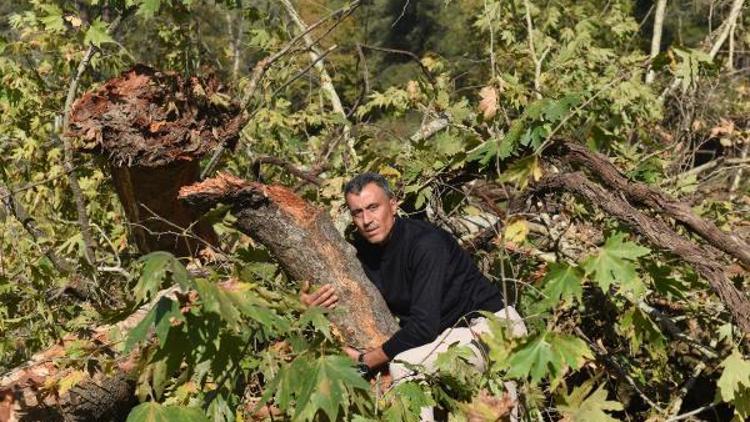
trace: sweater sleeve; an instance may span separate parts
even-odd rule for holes
[[[406,350],[426,344],[434,340],[439,334],[441,319],[441,308],[450,257],[448,246],[445,241],[438,235],[428,235],[416,242],[410,257],[410,270],[414,276],[410,287],[411,298],[409,318],[406,324],[381,346],[389,359],[393,359],[396,355]]]

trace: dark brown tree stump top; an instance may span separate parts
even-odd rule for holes
[[[190,161],[201,157],[219,145],[234,146],[243,123],[239,108],[220,92],[221,86],[215,78],[184,77],[174,72],[161,72],[144,65],[137,65],[118,77],[110,80],[102,86],[86,93],[74,103],[70,115],[70,122],[65,135],[79,137],[83,143],[81,150],[98,153],[107,156],[113,165],[122,166],[160,167],[176,161]]]

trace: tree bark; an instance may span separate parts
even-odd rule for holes
[[[746,335],[750,334],[750,301],[745,294],[737,289],[724,273],[724,266],[719,256],[708,250],[678,235],[664,222],[644,214],[618,195],[589,180],[583,173],[577,172],[546,177],[536,186],[537,192],[555,192],[563,189],[583,197],[593,204],[603,209],[608,213],[629,226],[642,235],[652,244],[679,257],[689,264],[704,278],[726,306],[740,328]]]
[[[397,330],[398,326],[379,292],[366,276],[356,256],[355,249],[342,238],[327,213],[313,206],[285,187],[250,182],[225,174],[213,178],[181,190],[179,197],[192,205],[206,209],[220,202],[232,205],[237,228],[260,242],[268,248],[288,274],[294,279],[310,281],[313,286],[332,283],[341,299],[336,311],[330,315],[330,319],[340,332],[345,342],[357,348],[378,347]]]
[[[202,242],[213,244],[217,240],[210,225],[198,220],[199,215],[176,199],[179,189],[199,180],[199,160],[208,152],[221,146],[235,144],[244,121],[237,106],[221,92],[222,86],[212,77],[200,79],[196,77],[186,78],[172,72],[160,72],[143,65],[137,65],[98,88],[83,95],[73,106],[65,135],[79,137],[83,143],[81,150],[97,153],[106,157],[110,167],[115,187],[129,221],[132,235],[140,251],[146,253],[158,250],[168,251],[178,256],[194,256]]]
[[[11,371],[0,378],[0,421],[114,421],[121,421],[126,418],[131,408],[137,404],[134,377],[131,373],[137,355],[123,356],[116,359],[117,366],[110,372],[103,372],[96,364],[88,366],[84,378],[67,391],[60,394],[57,390],[60,381],[73,371],[62,363],[66,355],[66,349],[72,342],[79,341],[79,337],[70,335],[51,347],[33,356],[26,364]],[[148,304],[144,305],[126,319],[116,324],[96,327],[88,339],[96,345],[101,353],[110,354],[114,353],[109,347],[111,340],[108,334],[114,330],[124,335],[141,322],[157,301],[163,296],[174,297],[178,289],[170,288],[162,291]]]
[[[568,142],[560,145],[561,149],[560,153],[566,160],[583,167],[592,172],[608,186],[616,191],[621,192],[632,202],[642,204],[679,222],[713,246],[736,258],[745,266],[750,268],[750,246],[744,241],[721,231],[713,222],[701,218],[693,213],[690,206],[673,198],[661,191],[642,183],[628,180],[604,155],[590,151],[583,145]]]

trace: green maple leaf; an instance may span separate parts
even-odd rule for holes
[[[114,41],[108,32],[108,27],[106,23],[99,18],[97,18],[89,27],[85,35],[84,41],[86,44],[90,43],[99,48],[103,43],[114,43]]]
[[[420,411],[423,407],[435,405],[435,401],[423,389],[416,381],[408,381],[399,384],[391,390],[388,394],[393,400],[383,415],[384,420],[390,422],[418,422]]]
[[[622,404],[616,401],[611,401],[607,400],[607,392],[602,385],[595,391],[589,395],[593,385],[593,380],[589,380],[582,385],[573,389],[570,395],[565,395],[556,408],[563,416],[563,420],[573,422],[614,422],[618,421],[605,412],[607,411],[619,411],[623,410]]]
[[[650,249],[639,245],[633,242],[624,241],[625,233],[617,233],[607,239],[604,246],[596,254],[589,257],[583,262],[583,266],[586,271],[586,275],[591,277],[605,292],[609,290],[610,286],[615,283],[635,293],[642,292],[644,288],[642,281],[639,279],[634,262],[638,258],[650,253]]]
[[[593,355],[588,346],[581,340],[575,337],[546,332],[523,344],[512,353],[508,363],[510,368],[508,372],[508,376],[524,378],[530,376],[532,383],[536,383],[549,374],[552,378],[554,383],[566,372],[568,367],[575,369],[580,368],[587,359],[592,359]]]
[[[451,157],[464,150],[464,145],[462,139],[449,132],[443,132],[435,137],[435,148],[441,157]]]
[[[145,402],[133,408],[127,418],[127,422],[207,422],[208,418],[198,408],[193,408],[173,406],[164,406],[155,402]]]
[[[575,299],[580,302],[582,298],[582,283],[584,275],[583,271],[577,266],[573,266],[563,263],[552,263],[548,272],[543,280],[545,299],[538,304],[544,308],[552,308],[560,302],[568,303]]]

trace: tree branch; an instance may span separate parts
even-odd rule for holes
[[[630,201],[643,204],[678,221],[697,234],[713,246],[736,258],[746,266],[750,268],[750,245],[741,240],[723,232],[712,222],[695,215],[689,205],[670,197],[666,194],[643,183],[630,181],[604,156],[598,153],[590,151],[584,146],[568,142],[562,145],[562,152],[566,159],[591,171],[608,186],[625,195]]]
[[[562,189],[581,196],[641,234],[652,244],[679,257],[694,268],[708,283],[727,308],[744,334],[750,334],[750,302],[745,294],[737,289],[724,273],[724,265],[716,254],[676,234],[665,222],[645,215],[622,198],[588,179],[580,172],[548,176],[537,185],[537,192],[557,192]]]

